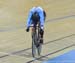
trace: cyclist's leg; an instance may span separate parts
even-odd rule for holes
[[[43,40],[44,30],[42,29],[40,29],[40,43],[43,44]]]

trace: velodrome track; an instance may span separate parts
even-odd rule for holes
[[[0,63],[28,63],[26,62],[35,63],[42,63],[42,62],[51,58],[53,58],[63,54],[71,50],[75,50],[75,0],[40,0],[40,2],[37,0],[36,1],[32,0],[0,0]],[[40,5],[46,10],[47,14],[47,16],[45,24],[45,30],[44,39],[44,43],[41,55],[41,57],[35,59],[35,61],[32,57],[31,52],[31,32],[27,33],[25,30],[26,28],[25,24],[26,26],[26,21],[28,14],[30,8],[33,8],[31,7],[36,5]]]

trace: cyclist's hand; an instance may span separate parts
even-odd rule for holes
[[[40,31],[43,32],[43,27],[42,28],[41,26]]]
[[[26,32],[29,32],[29,28],[28,29],[27,27]]]

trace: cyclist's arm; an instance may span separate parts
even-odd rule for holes
[[[46,17],[46,13],[44,9],[43,11],[44,15],[44,17]]]
[[[31,24],[31,20],[32,22],[31,18],[32,12],[30,10],[28,17],[26,27],[27,25],[27,29]]]
[[[44,15],[44,22],[46,18],[46,13],[44,9],[43,11]]]

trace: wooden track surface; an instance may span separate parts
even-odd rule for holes
[[[75,49],[75,0],[0,0],[0,63],[25,63],[29,62],[34,63],[42,63],[42,61],[47,60],[51,58],[53,58],[73,49]],[[42,56],[38,58],[35,61],[32,57],[31,52],[31,32],[27,33],[25,30],[26,28],[25,24],[26,25],[27,16],[28,16],[29,9],[37,5],[44,7],[42,8],[46,10],[47,16],[45,24],[45,30],[44,39],[44,43],[42,51]]]

